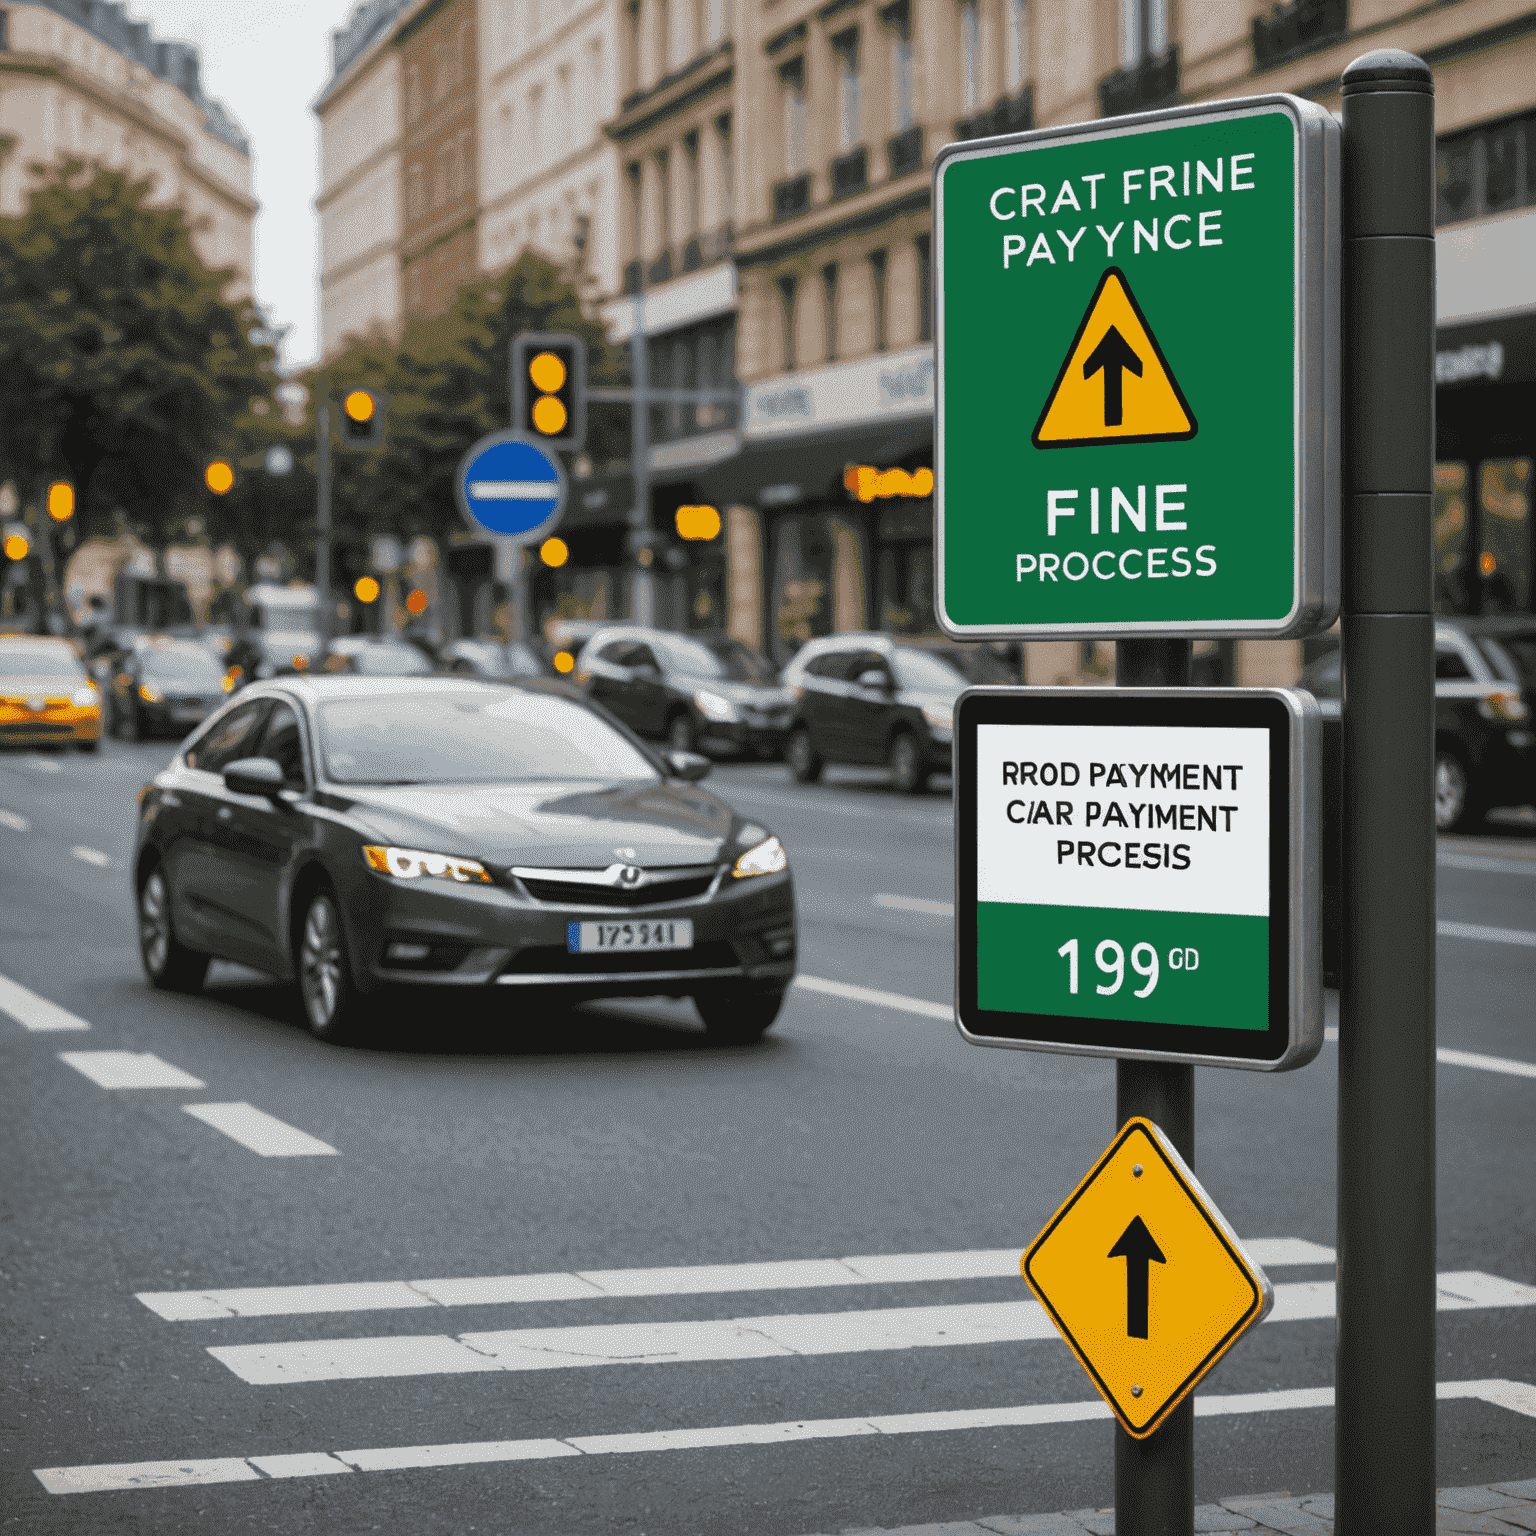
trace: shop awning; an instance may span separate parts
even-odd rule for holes
[[[932,417],[921,417],[898,423],[884,423],[749,440],[736,457],[694,473],[702,495],[715,504],[788,505],[831,498],[844,500],[843,475],[848,464],[868,464],[883,469],[899,466],[910,468],[932,456]]]

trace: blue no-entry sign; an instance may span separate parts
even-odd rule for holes
[[[461,459],[454,485],[460,511],[474,529],[523,543],[539,541],[555,527],[564,508],[567,479],[557,454],[509,430],[491,434],[477,441]]]

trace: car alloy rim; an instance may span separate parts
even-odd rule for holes
[[[140,894],[139,909],[141,944],[144,956],[152,973],[158,975],[164,967],[169,949],[170,938],[167,893],[161,873],[154,871],[146,880]]]
[[[312,1021],[320,1025],[327,1024],[335,1012],[340,982],[341,954],[334,909],[326,898],[318,898],[311,906],[306,918],[300,958],[301,977],[307,1009]]]
[[[1438,824],[1443,827],[1453,822],[1460,813],[1465,797],[1464,775],[1458,762],[1448,757],[1442,756],[1437,759],[1435,773],[1435,806]]]

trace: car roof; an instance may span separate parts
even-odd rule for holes
[[[287,676],[250,686],[241,697],[265,697],[285,693],[301,698],[311,705],[342,699],[365,699],[416,693],[428,694],[450,691],[520,689],[526,691],[551,692],[583,702],[586,698],[579,689],[558,679],[522,677],[490,680],[466,676],[423,675],[375,677],[347,673],[341,674]]]

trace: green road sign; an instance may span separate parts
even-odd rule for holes
[[[979,1044],[1277,1070],[1311,1060],[1322,1041],[1319,894],[1319,714],[1312,696],[1295,690],[980,688],[962,694],[955,717],[957,1019],[965,1037]]]
[[[1093,635],[1287,636],[1327,627],[1338,609],[1339,131],[1329,112],[1292,96],[1264,96],[946,147],[934,166],[937,245],[936,531],[939,622],[957,638]]]

